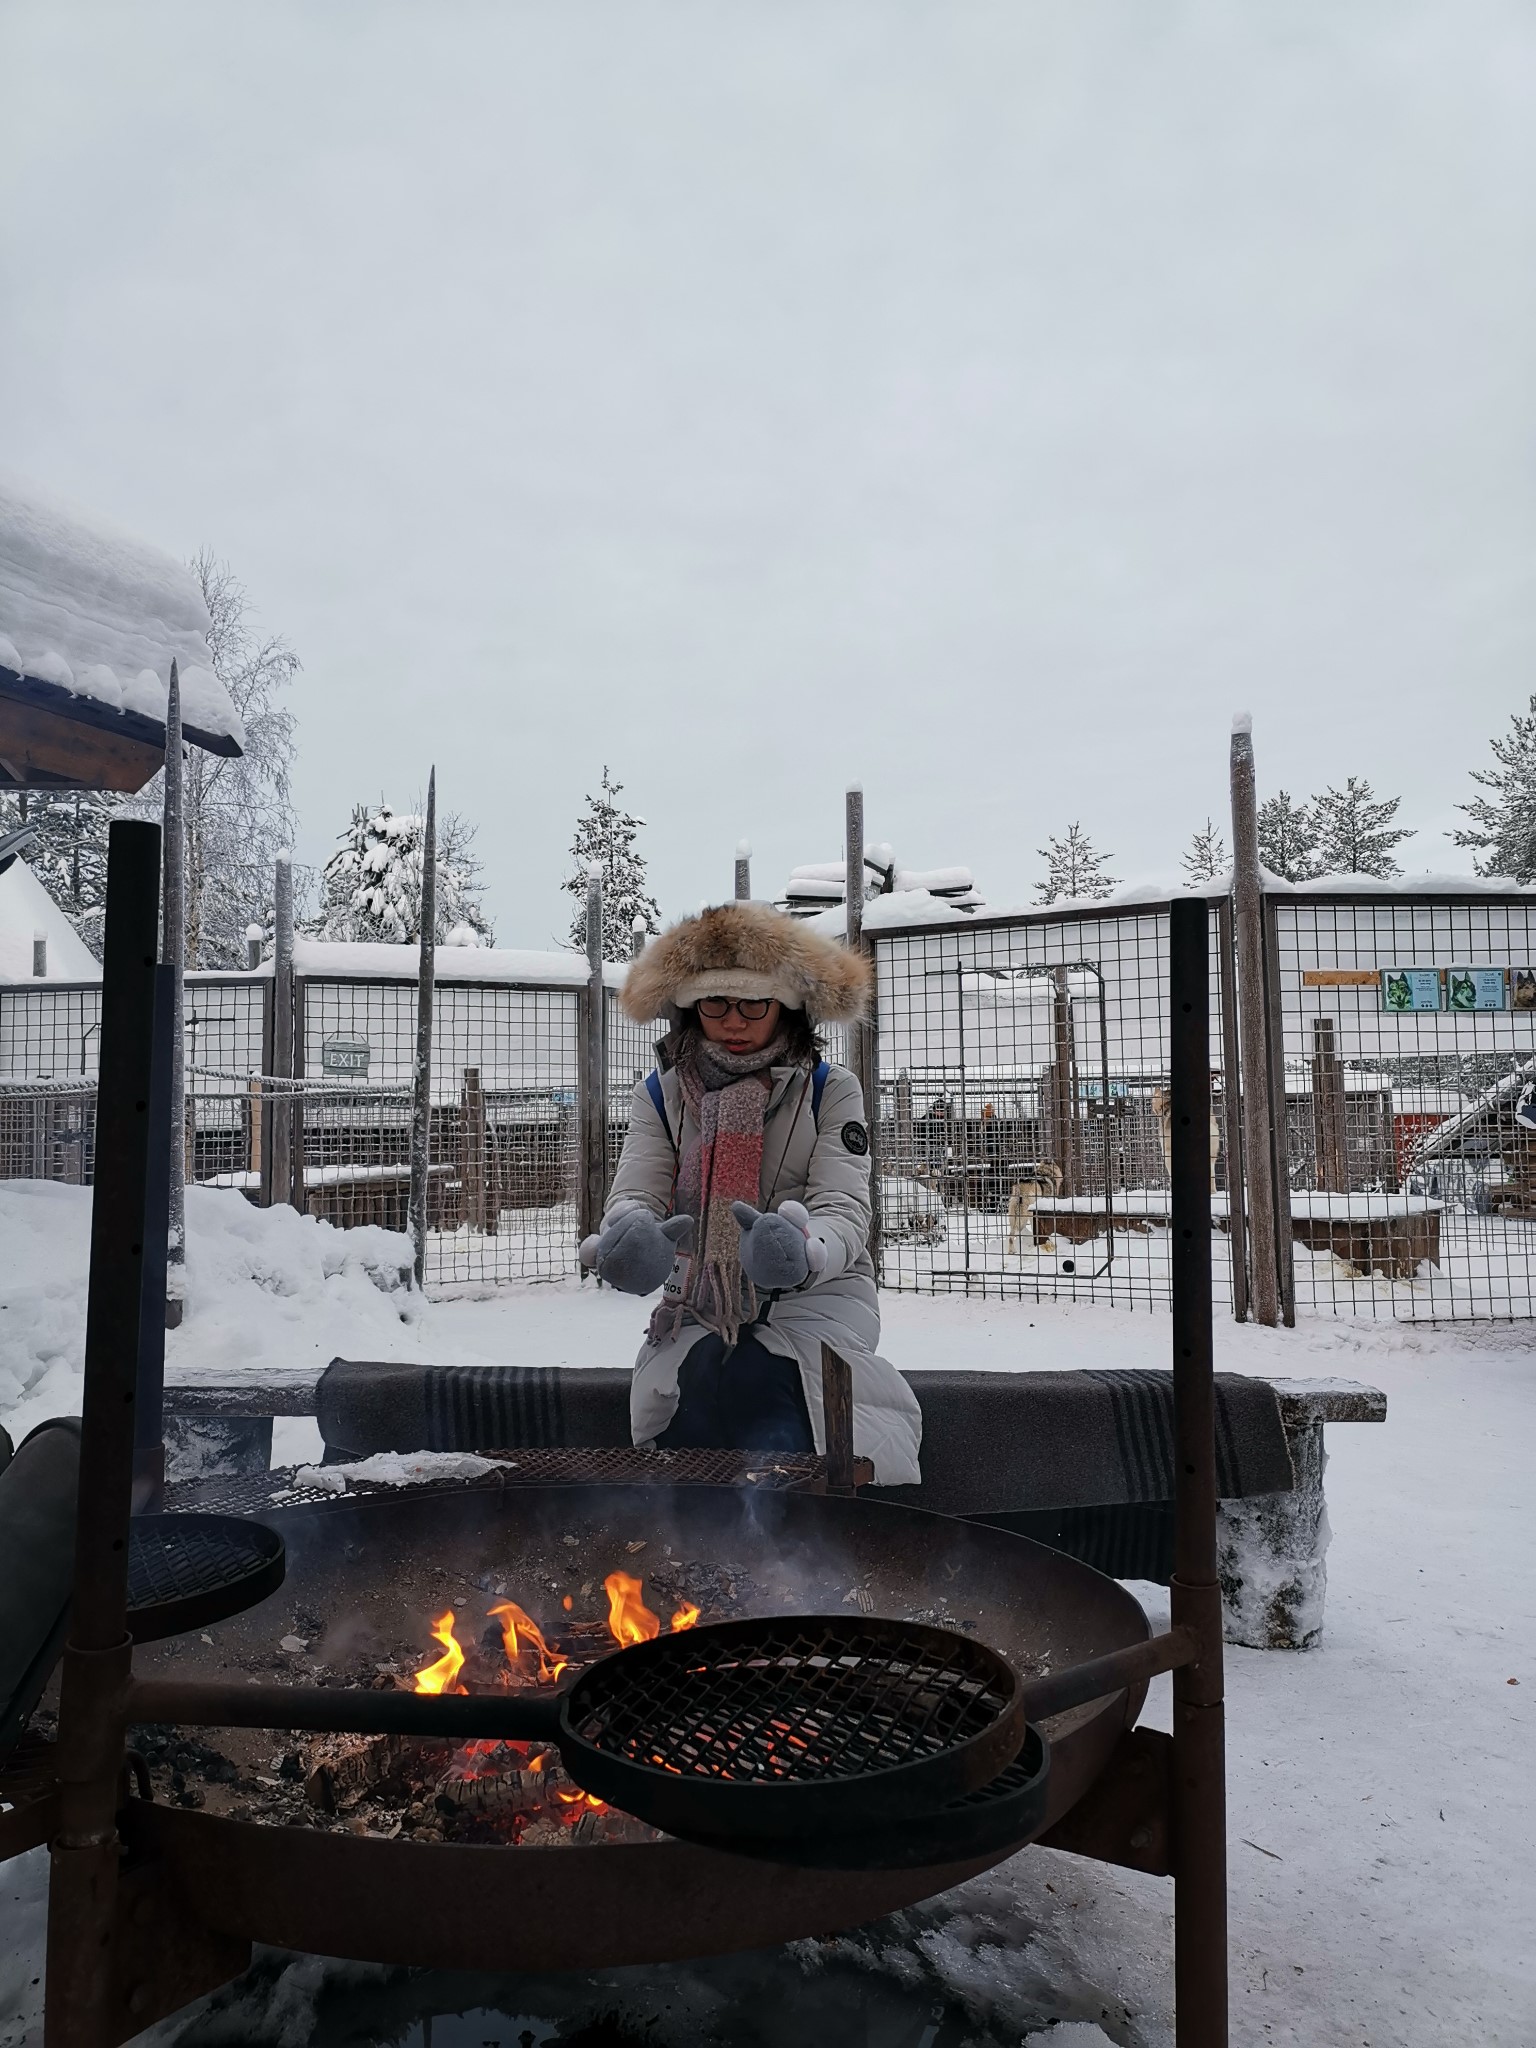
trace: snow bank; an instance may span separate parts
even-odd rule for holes
[[[585,986],[587,978],[586,956],[572,951],[543,951],[443,944],[435,949],[435,979],[541,986]],[[415,981],[418,968],[418,947],[413,943],[359,943],[295,939],[294,972],[298,975],[330,979],[385,979]],[[623,986],[628,964],[607,963],[604,968],[604,984],[615,989]]]
[[[0,983],[93,982],[100,979],[100,966],[60,908],[20,857],[0,877]],[[33,975],[33,940],[39,933],[47,940],[47,975],[41,978]]]
[[[224,688],[212,674],[207,639],[210,623],[197,580],[187,568],[156,548],[49,497],[7,473],[0,473],[0,665],[116,710],[134,712],[164,724],[171,658],[178,660],[184,723],[190,728],[245,743],[241,722]]]
[[[393,1360],[421,1356],[420,1331],[427,1313],[422,1297],[405,1287],[412,1253],[406,1237],[372,1227],[343,1231],[284,1206],[258,1211],[236,1193],[194,1187],[187,1189],[188,1250],[184,1323],[167,1337],[167,1364],[175,1367],[322,1366],[338,1354]],[[47,1416],[78,1412],[80,1406],[92,1190],[53,1183],[0,1181],[0,1418],[16,1440]]]

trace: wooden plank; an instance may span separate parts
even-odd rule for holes
[[[824,1342],[821,1348],[824,1437],[828,1493],[853,1494],[855,1482],[853,1447],[853,1409],[850,1365],[842,1356]]]
[[[0,695],[0,753],[17,780],[27,783],[38,777],[38,785],[137,793],[164,763],[164,750],[43,708]]]
[[[1377,988],[1379,980],[1378,970],[1373,969],[1309,969],[1302,972],[1302,985],[1306,987],[1329,988],[1343,988],[1348,987]]]

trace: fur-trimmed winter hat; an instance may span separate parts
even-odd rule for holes
[[[638,1023],[663,1015],[671,1019],[706,997],[771,998],[789,1009],[805,1011],[813,1022],[844,1022],[862,1015],[867,1003],[871,977],[866,959],[767,904],[737,901],[713,907],[676,924],[650,942],[629,968],[621,997],[626,1012]]]

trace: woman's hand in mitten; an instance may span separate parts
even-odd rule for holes
[[[600,1278],[617,1290],[640,1296],[651,1294],[667,1280],[679,1250],[685,1247],[693,1232],[693,1218],[686,1216],[673,1217],[662,1224],[642,1208],[623,1211],[598,1235],[589,1236],[579,1248],[582,1264],[595,1268]]]
[[[764,1291],[785,1291],[800,1286],[811,1274],[820,1272],[826,1265],[826,1244],[813,1230],[809,1211],[799,1202],[786,1201],[776,1213],[762,1213],[743,1201],[732,1203],[732,1214],[742,1229],[740,1264],[755,1287]]]

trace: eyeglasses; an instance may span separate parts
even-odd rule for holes
[[[766,1017],[772,1005],[772,999],[754,999],[736,1000],[720,998],[706,998],[700,1000],[696,1006],[700,1015],[713,1021],[721,1020],[733,1009],[742,1021],[752,1022],[759,1021]]]

